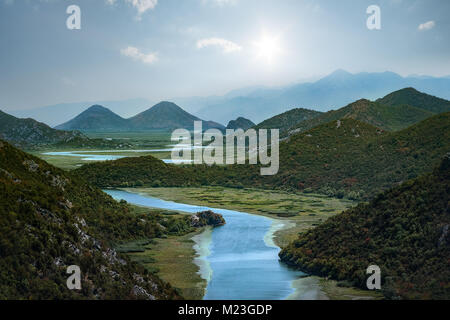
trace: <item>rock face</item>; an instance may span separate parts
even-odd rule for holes
[[[209,211],[200,212],[195,215],[191,216],[191,223],[193,227],[199,227],[210,226],[217,227],[226,224],[225,220],[221,214],[217,214],[209,210]]]
[[[102,299],[180,299],[179,293],[156,275],[150,274],[143,266],[132,261],[125,254],[115,251],[113,244],[137,238],[153,238],[163,234],[163,230],[158,227],[155,218],[148,215],[133,215],[125,204],[117,202],[100,190],[89,185],[83,180],[70,173],[54,167],[35,157],[21,151],[0,139],[0,271],[0,300],[31,299],[43,300]],[[69,290],[66,284],[67,276],[67,268],[72,265],[80,266],[82,290]]]

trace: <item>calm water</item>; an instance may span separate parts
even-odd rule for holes
[[[212,271],[212,275],[207,287],[207,292],[204,299],[269,300],[285,299],[294,291],[291,286],[292,281],[304,274],[290,269],[279,261],[278,256],[280,249],[274,245],[268,236],[276,221],[265,217],[229,210],[190,205],[161,200],[157,198],[116,190],[104,190],[117,200],[123,199],[130,203],[143,206],[194,213],[206,210],[212,210],[223,215],[227,223],[225,226],[215,228],[212,232],[212,239],[209,244],[209,255],[205,257]]]
[[[83,161],[105,161],[116,160],[130,156],[113,155],[109,155],[104,153],[125,153],[123,152],[132,153],[138,153],[161,152],[170,152],[174,150],[185,150],[183,149],[152,149],[150,150],[129,150],[105,151],[101,150],[95,151],[82,151],[74,152],[76,151],[54,152],[47,152],[42,154],[47,155],[58,156],[79,157]],[[186,161],[166,159],[162,159],[163,162],[173,164],[178,164],[189,163],[192,161]],[[94,154],[98,152],[100,154]]]

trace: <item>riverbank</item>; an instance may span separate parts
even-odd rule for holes
[[[211,229],[199,233],[187,235],[189,239],[177,237],[161,240],[156,246],[152,246],[151,253],[160,269],[160,276],[180,289],[184,296],[189,299],[201,299],[212,274],[211,266],[206,258],[210,254],[208,250],[211,239]],[[293,292],[287,299],[374,299],[373,293],[352,288],[344,288],[331,281],[314,277],[304,277],[290,281]],[[313,227],[312,222],[317,221],[317,216],[322,219],[323,215],[306,215],[300,213],[293,219],[274,219],[274,215],[259,214],[271,218],[272,223],[264,235],[264,241],[267,246],[279,249],[279,239],[286,238],[286,233],[291,235],[292,229],[296,230],[299,222],[301,227]],[[277,197],[283,197],[278,204],[286,209],[286,201],[300,200],[303,204],[310,204],[314,213],[325,213],[330,214],[331,210],[325,206],[325,201],[308,197],[299,200],[297,194],[288,199],[285,193],[278,193]],[[187,203],[179,198],[188,198],[185,194],[198,194],[199,190],[172,188],[163,188],[171,197],[163,197],[167,200],[174,200],[179,203]],[[154,194],[154,190],[142,189],[130,189],[129,191],[159,198],[160,196]],[[255,190],[253,194],[247,191],[248,197],[250,201],[261,196],[261,190]],[[217,188],[213,190],[205,190],[208,194],[220,192]],[[250,206],[240,196],[240,205]],[[272,198],[270,206],[273,208],[276,204],[271,193]],[[220,208],[222,206],[215,202],[212,207]],[[230,200],[217,197],[216,200]],[[221,193],[231,193],[228,189]],[[230,190],[237,196],[236,190]],[[179,192],[168,192],[174,189]],[[199,197],[191,200],[199,201]],[[156,189],[159,193],[162,189]]]
[[[121,190],[137,193],[175,202],[234,210],[263,216],[285,222],[285,227],[275,230],[273,240],[276,245],[281,248],[297,238],[298,232],[303,232],[320,224],[330,217],[339,213],[357,204],[349,200],[332,198],[321,195],[311,194],[291,193],[280,191],[253,189],[237,189],[221,187],[203,187],[201,188],[130,188]]]
[[[130,253],[131,259],[140,261],[149,271],[157,273],[159,277],[179,290],[181,295],[186,299],[191,300],[200,300],[203,298],[207,284],[208,270],[208,266],[200,266],[197,251],[194,246],[198,245],[203,248],[207,245],[207,239],[202,239],[204,234],[208,229],[201,228],[196,232],[187,234],[182,236],[172,236],[162,239],[155,239],[155,241],[145,247],[145,251],[136,253]]]

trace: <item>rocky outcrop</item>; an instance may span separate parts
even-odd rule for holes
[[[221,214],[217,214],[209,210],[208,211],[200,212],[195,215],[191,216],[191,225],[194,227],[198,227],[211,226],[216,227],[224,225],[226,223],[225,220]]]

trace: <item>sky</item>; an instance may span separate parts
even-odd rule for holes
[[[66,102],[113,100],[143,98],[155,101],[179,97],[221,95],[234,89],[252,86],[279,86],[313,80],[339,69],[355,73],[393,71],[404,76],[414,74],[437,76],[450,76],[450,0],[198,0],[0,0],[0,109],[25,109]],[[379,5],[381,16],[381,30],[369,30],[366,23],[369,16],[366,11],[370,5]],[[72,5],[77,5],[81,11],[80,29],[68,29],[67,20],[71,15],[65,11]]]

